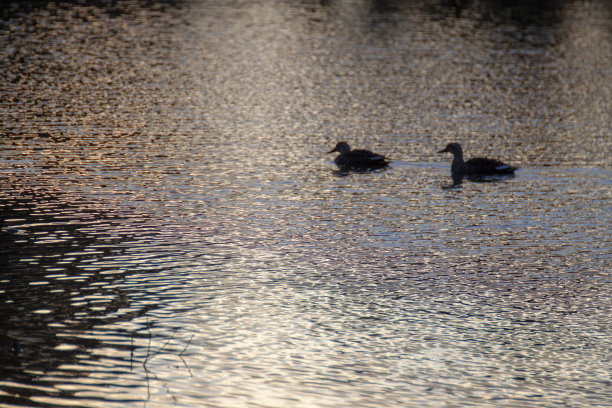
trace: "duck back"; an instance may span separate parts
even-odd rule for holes
[[[364,167],[377,166],[385,166],[389,163],[384,156],[374,153],[368,150],[358,149],[339,155],[335,160],[335,163],[339,165],[348,166]]]
[[[466,162],[467,173],[474,174],[492,175],[497,174],[512,174],[516,168],[512,166],[495,159],[483,158],[472,158]]]

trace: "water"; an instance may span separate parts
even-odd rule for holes
[[[17,2],[0,6],[1,121],[0,228],[0,406],[163,407],[381,407],[603,407],[612,405],[611,353],[612,179],[612,10],[608,2],[558,2],[510,7],[503,2],[471,2],[460,8],[441,3],[367,2],[97,2]],[[462,142],[467,157],[483,154],[521,167],[513,179],[448,188],[451,157],[435,153],[451,141]],[[338,175],[327,152],[340,140],[387,155],[394,161],[387,171]]]

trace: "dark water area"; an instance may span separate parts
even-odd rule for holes
[[[288,407],[608,407],[612,405],[612,16],[612,3],[605,1],[428,1],[106,1],[5,2],[0,5],[0,407]],[[519,167],[514,177],[488,182],[469,181],[449,190],[451,156],[437,153],[450,142],[462,143],[466,157],[489,156]],[[389,168],[378,171],[339,173],[327,152],[340,140],[381,153],[393,160]]]

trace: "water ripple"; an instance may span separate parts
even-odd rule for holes
[[[547,407],[557,405],[592,407],[609,405],[610,293],[612,198],[610,99],[610,8],[605,2],[503,5],[486,2],[459,4],[382,3],[184,2],[45,3],[24,1],[0,5],[0,62],[5,80],[0,86],[0,303],[0,403],[9,406],[369,407],[388,406]],[[435,152],[451,141],[462,141],[468,156],[494,156],[519,166],[516,178],[492,183],[465,182],[459,189],[441,189],[450,179],[450,159]],[[393,162],[385,172],[337,174],[328,151],[339,140],[385,153]]]

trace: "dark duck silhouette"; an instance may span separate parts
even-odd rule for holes
[[[453,186],[461,183],[464,177],[468,177],[471,181],[482,181],[493,180],[502,176],[512,176],[517,167],[512,166],[495,159],[477,157],[464,161],[462,148],[459,143],[450,143],[444,148],[437,153],[451,152],[454,156],[451,167],[451,175],[454,182]]]
[[[340,142],[331,150],[327,153],[339,152],[340,154],[334,159],[334,163],[339,167],[345,169],[367,170],[370,169],[378,169],[386,167],[389,163],[388,159],[384,156],[365,149],[360,149],[352,150],[347,142]]]

